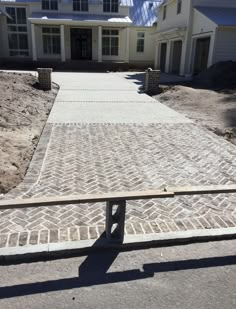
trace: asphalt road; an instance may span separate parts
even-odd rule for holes
[[[0,309],[15,308],[96,308],[136,308],[178,308],[182,309],[197,308],[221,308],[236,308],[236,240],[171,247],[131,251],[127,252],[109,251],[91,254],[92,255],[64,259],[4,266],[0,266]]]

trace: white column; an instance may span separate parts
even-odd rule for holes
[[[65,62],[65,38],[64,29],[64,25],[60,25],[60,32],[61,48],[61,61],[64,62]]]
[[[130,45],[129,38],[130,30],[127,26],[126,31],[126,47],[125,52],[126,50],[125,55],[125,62],[127,62],[128,64],[129,60],[129,43]]]
[[[216,38],[216,33],[218,28],[216,28],[216,29],[213,33],[210,38],[209,56],[208,57],[208,65],[206,66],[210,67],[213,63],[213,57],[215,48]]]
[[[187,43],[187,39],[185,36],[182,41],[182,50],[181,57],[180,72],[180,76],[184,76],[185,74],[185,65],[186,57]]]
[[[32,55],[33,61],[37,61],[37,54],[36,49],[35,34],[35,26],[32,22],[31,25],[31,30],[32,46]]]
[[[171,43],[172,45],[171,41],[168,41],[167,44],[166,60],[165,72],[168,73],[170,72],[171,54]]]
[[[102,60],[102,26],[98,26],[98,62],[100,62],[101,64]]]
[[[159,48],[159,44],[156,40],[155,49],[155,53],[154,58],[155,56],[154,61],[154,69],[157,69],[158,68],[159,60],[158,62],[159,54],[159,50],[158,46]]]

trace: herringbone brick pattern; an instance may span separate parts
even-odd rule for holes
[[[17,190],[14,196],[31,197],[95,193],[136,190],[157,189],[166,186],[229,184],[236,183],[236,148],[222,139],[192,124],[120,125],[113,124],[107,125],[58,125],[52,127],[50,139],[40,174],[33,185],[27,183],[27,177],[32,178],[30,169],[22,185],[24,189],[20,196]],[[35,209],[5,210],[0,213],[0,246],[11,246],[93,238],[97,238],[104,230],[104,204],[91,204],[45,207]],[[236,194],[179,197],[172,199],[137,201],[129,201],[127,209],[126,234],[151,233],[195,229],[227,227],[236,226]]]

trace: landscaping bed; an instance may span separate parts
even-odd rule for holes
[[[43,91],[38,88],[36,76],[24,73],[12,73],[0,72],[0,146],[0,193],[6,193],[11,189],[21,182],[26,172],[39,139],[58,91],[58,86],[53,84],[53,89],[50,91]]]

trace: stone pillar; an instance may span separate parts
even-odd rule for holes
[[[130,30],[127,26],[126,31],[126,45],[125,58],[125,62],[129,63],[127,62],[129,62],[129,51],[130,37],[129,39],[130,35],[129,37],[130,31]]]
[[[61,50],[61,61],[64,62],[65,62],[65,38],[64,29],[64,25],[60,25],[60,34]]]
[[[102,27],[100,26],[98,26],[98,62],[101,63],[102,61]]]
[[[160,73],[160,70],[152,70],[150,67],[145,73],[145,92],[151,94],[157,94],[159,91]]]
[[[36,48],[35,33],[35,26],[32,22],[31,25],[31,30],[32,46],[32,57],[33,61],[37,61],[37,55]]]
[[[52,69],[50,68],[37,68],[38,75],[39,87],[40,89],[45,90],[51,90],[52,88],[51,75]]]

